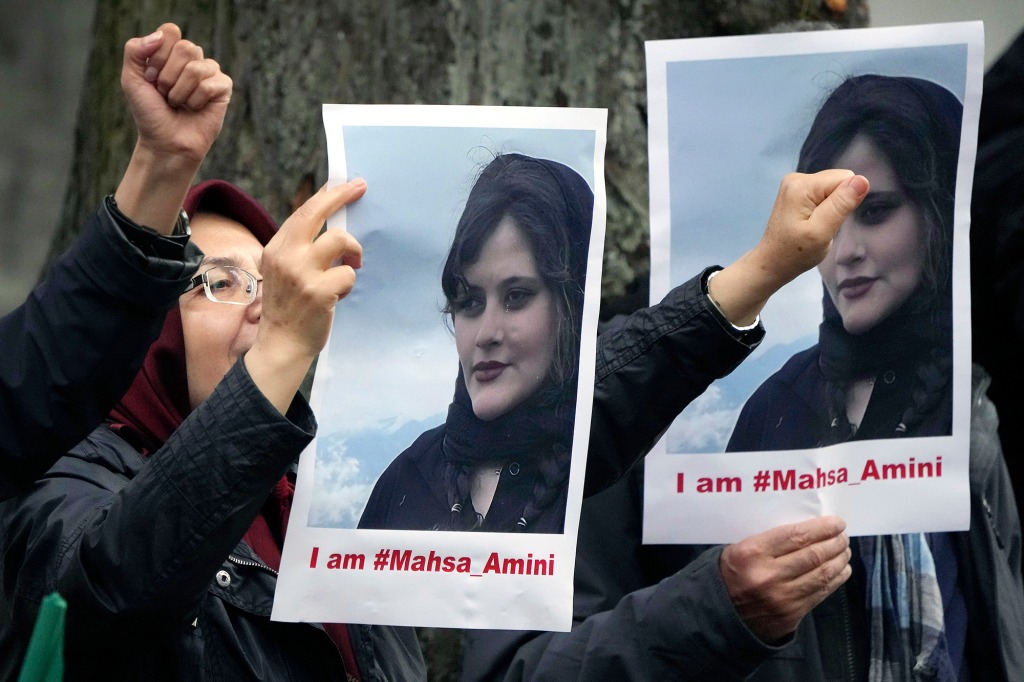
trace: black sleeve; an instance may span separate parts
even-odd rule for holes
[[[709,269],[672,290],[661,303],[633,314],[619,327],[605,332],[598,339],[594,396],[585,490],[585,495],[595,494],[620,478],[632,465],[646,454],[679,413],[715,380],[731,372],[761,341],[765,331],[760,325],[752,331],[741,331],[732,326],[713,305],[706,294],[706,277],[714,268]]]
[[[57,459],[101,422],[132,381],[152,341],[159,334],[166,311],[173,305],[203,256],[192,243],[179,244],[180,257],[170,260],[146,255],[127,238],[104,205],[87,222],[73,247],[57,260],[23,305],[0,320],[0,483],[0,499],[27,487]]]

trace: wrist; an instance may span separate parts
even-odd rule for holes
[[[733,263],[717,273],[707,281],[707,292],[709,297],[728,322],[738,329],[756,325],[758,316],[770,297],[778,289],[773,283],[771,270],[758,267],[749,252]]]
[[[122,229],[129,229],[141,230],[150,233],[156,233],[157,231],[145,225],[141,225],[124,214],[117,202],[114,194],[106,196],[105,203],[106,207],[115,221],[122,225]],[[187,237],[191,235],[190,220],[184,208],[180,208],[178,213],[178,217],[174,226],[170,234],[165,236],[178,237],[183,236]]]
[[[759,313],[754,313],[754,319],[748,323],[735,320],[730,317],[723,308],[722,304],[717,300],[712,292],[712,281],[722,270],[718,269],[708,273],[704,282],[704,292],[708,299],[717,311],[732,327],[735,331],[742,332],[747,332],[757,328],[760,323]]]
[[[125,173],[114,194],[114,200],[122,214],[132,222],[148,227],[164,235],[172,235],[179,219],[180,210],[200,164],[192,160],[157,154],[141,145],[137,144]]]
[[[269,340],[258,338],[251,348],[244,356],[246,367],[254,383],[263,394],[278,410],[281,414],[285,414],[315,358],[304,349],[286,340]]]

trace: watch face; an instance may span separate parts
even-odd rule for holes
[[[181,235],[190,236],[191,233],[189,217],[183,207],[180,211],[173,233],[174,236]]]

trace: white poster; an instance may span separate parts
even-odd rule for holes
[[[589,433],[605,216],[604,165],[606,110],[497,107],[324,105],[331,184],[362,176],[368,183],[365,196],[329,223],[329,229],[347,229],[360,240],[365,254],[353,293],[338,305],[330,338],[316,369],[311,402],[320,426],[316,441],[302,454],[273,612],[274,620],[484,628],[569,630],[575,550]]]
[[[824,263],[778,291],[761,314],[768,336],[730,376],[717,381],[676,419],[646,462],[644,541],[650,543],[728,543],[778,525],[825,514],[843,516],[852,535],[961,530],[969,525],[968,459],[971,370],[968,228],[983,62],[983,30],[979,23],[648,42],[647,47],[650,125],[652,301],[709,264],[728,265],[758,242],[782,178],[791,171],[844,167],[866,176],[872,184],[868,197],[840,231]]]

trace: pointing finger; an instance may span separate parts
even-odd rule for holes
[[[333,187],[323,187],[300,207],[282,226],[282,231],[309,242],[313,241],[324,223],[329,217],[345,206],[359,199],[366,192],[366,182],[361,178]]]

